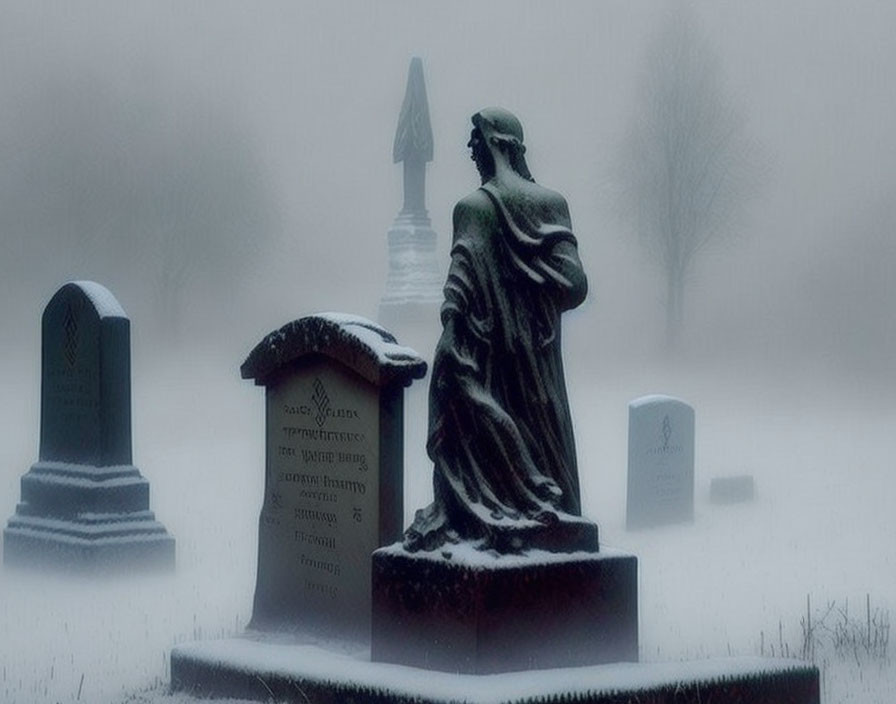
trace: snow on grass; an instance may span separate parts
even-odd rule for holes
[[[639,557],[641,658],[655,662],[757,655],[782,641],[797,651],[807,593],[818,606],[832,599],[859,605],[869,593],[874,605],[892,612],[896,606],[896,546],[893,541],[893,500],[896,495],[896,410],[832,392],[807,396],[741,379],[683,375],[659,384],[642,376],[592,376],[570,385],[586,515],[600,522],[601,542]],[[151,483],[151,509],[177,540],[177,571],[174,575],[89,579],[12,570],[0,570],[0,701],[5,703],[108,702],[178,704],[196,699],[167,693],[170,648],[197,639],[227,638],[242,631],[250,615],[254,585],[258,513],[262,500],[264,392],[238,377],[237,364],[223,365],[202,354],[203,367],[180,368],[157,365],[149,373],[134,369],[134,461]],[[697,431],[695,523],[627,533],[624,528],[628,402],[647,393],[669,393],[695,406]],[[6,380],[7,397],[18,401],[0,410],[4,439],[0,446],[0,518],[4,523],[16,508],[19,478],[37,458],[37,389],[17,376]],[[888,702],[896,683],[892,654],[887,660],[857,663],[833,659],[823,667],[823,697],[828,704]],[[756,479],[756,501],[723,507],[708,502],[710,478],[746,472]],[[408,516],[430,498],[416,489],[405,499]],[[431,469],[415,461],[405,471],[430,473]],[[406,486],[427,487],[430,481],[408,478]]]

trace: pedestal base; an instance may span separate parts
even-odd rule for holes
[[[612,550],[563,554],[533,551],[524,555],[494,556],[466,546],[452,546],[450,560],[440,552],[407,553],[399,544],[377,550],[373,555],[372,660],[452,672],[481,674],[638,660],[637,558]]]
[[[177,646],[171,652],[171,689],[203,697],[233,698],[301,704],[343,704],[350,702],[373,704],[556,704],[574,702],[581,704],[623,704],[634,701],[652,704],[705,704],[713,701],[728,704],[816,704],[820,701],[818,669],[800,661],[751,658],[731,658],[690,662],[662,663],[628,663],[489,675],[467,675],[428,671],[404,666],[368,662],[364,653],[337,652],[313,645],[294,645],[239,638]]]
[[[6,566],[54,568],[85,572],[108,571],[131,571],[135,569],[160,570],[173,570],[175,566],[175,541],[149,510],[139,514],[84,516],[71,520],[37,518],[14,516],[3,533],[4,543],[3,561]]]
[[[8,566],[30,566],[78,571],[173,570],[175,566],[175,540],[149,509],[149,484],[132,465],[101,467],[41,461],[22,477],[22,499],[3,533],[3,563]]]

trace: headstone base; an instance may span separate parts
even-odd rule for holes
[[[451,546],[449,559],[444,551],[408,553],[398,544],[377,550],[373,555],[372,660],[451,672],[481,674],[638,660],[637,560],[634,556],[611,550],[562,554],[535,550],[523,555],[498,556],[474,550],[470,545]]]
[[[3,563],[8,566],[32,566],[90,572],[97,571],[119,571],[139,569],[173,570],[175,566],[175,540],[149,509],[149,484],[132,465],[103,467],[39,461],[22,478],[22,499],[3,533]]]
[[[580,704],[621,704],[636,701],[658,704],[694,704],[712,702],[735,704],[817,704],[820,700],[818,670],[814,666],[794,660],[776,660],[757,658],[731,658],[690,662],[658,663],[627,663],[490,675],[486,676],[428,671],[397,665],[370,662],[364,653],[345,653],[307,644],[301,645],[239,638],[178,645],[171,652],[171,689],[206,698],[233,698],[301,704],[342,704],[349,701],[370,704],[516,704],[576,702]]]
[[[426,305],[440,306],[443,300],[444,272],[436,253],[437,236],[430,226],[428,218],[417,220],[412,214],[400,215],[388,233],[389,269],[386,285],[386,292],[381,302],[381,313],[390,307],[408,304],[425,306],[419,309],[424,310]]]

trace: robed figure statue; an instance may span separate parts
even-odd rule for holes
[[[418,512],[404,539],[407,550],[428,550],[463,541],[503,553],[538,548],[554,551],[598,550],[597,526],[582,518],[574,439],[562,365],[560,314],[581,304],[587,294],[587,280],[581,264],[565,198],[535,183],[525,163],[522,126],[514,115],[500,108],[488,108],[474,115],[470,146],[483,186],[457,203],[453,216],[453,244],[441,315],[443,329],[435,354],[431,378],[428,453],[434,464],[434,502]]]

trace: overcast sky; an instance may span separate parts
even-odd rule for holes
[[[386,232],[401,205],[401,168],[391,163],[392,141],[411,56],[423,58],[436,150],[428,171],[428,204],[446,265],[451,207],[478,182],[466,148],[470,115],[486,105],[502,105],[521,117],[534,178],[567,196],[593,292],[570,339],[593,345],[608,360],[637,358],[659,347],[662,330],[662,280],[607,203],[609,170],[638,102],[647,49],[675,2],[436,2],[379,0],[375,2],[108,2],[3,2],[0,6],[0,149],[6,165],[0,184],[4,313],[19,323],[35,322],[54,289],[67,278],[94,277],[109,285],[138,325],[158,271],[145,264],[148,234],[169,205],[171,182],[193,195],[183,227],[219,232],[237,259],[193,278],[200,295],[188,308],[191,319],[225,311],[234,317],[233,349],[249,349],[262,334],[304,313],[333,308],[373,316],[387,276]],[[896,260],[894,190],[894,76],[896,8],[890,1],[707,1],[690,3],[693,20],[715,49],[724,83],[763,155],[762,189],[732,237],[698,263],[687,286],[687,348],[695,360],[758,359],[789,365],[807,355],[824,368],[884,371],[896,348],[891,270]],[[236,302],[218,300],[225,288]]]

